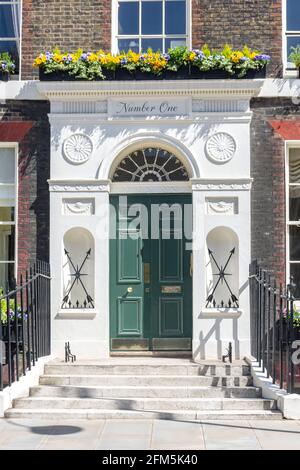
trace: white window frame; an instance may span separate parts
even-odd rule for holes
[[[289,153],[291,149],[298,148],[300,149],[300,140],[290,140],[285,142],[285,153],[286,175],[285,179],[286,189],[286,245],[286,284],[290,283],[290,273],[291,275],[290,266],[292,264],[299,264],[300,266],[300,261],[290,261],[290,247],[289,230],[290,226],[300,226],[300,221],[290,221],[289,216],[290,197],[289,190],[290,186],[289,177],[290,170],[289,166]],[[300,298],[297,302],[297,307],[300,307]]]
[[[19,0],[19,1],[15,0],[11,0],[11,1],[6,0],[0,3],[1,7],[3,5],[20,4],[20,24],[19,26],[20,30],[20,34],[19,38],[14,37],[4,38],[3,39],[0,35],[0,42],[10,41],[14,41],[19,42],[19,71],[17,75],[15,75],[16,78],[20,80],[21,78],[21,72],[22,52],[22,20],[23,4],[23,0]]]
[[[295,68],[292,63],[288,62],[287,40],[288,36],[299,36],[299,45],[300,43],[300,18],[299,21],[299,30],[297,31],[291,31],[287,30],[287,0],[282,0],[282,26],[283,24],[282,31],[282,53],[284,70],[290,70],[294,71],[295,69],[295,77],[297,73],[297,72]]]
[[[186,43],[187,47],[191,48],[191,42],[192,24],[191,17],[192,13],[191,2],[193,0],[186,0],[186,35],[165,35],[163,27],[163,34],[157,35],[143,35],[139,34],[133,35],[118,35],[118,5],[119,1],[126,2],[133,1],[137,1],[140,3],[143,1],[154,1],[152,0],[112,0],[112,18],[111,37],[112,53],[116,54],[119,52],[118,47],[118,39],[137,38],[138,36],[140,43],[142,38],[146,37],[153,38],[162,38],[163,40],[167,37],[168,38],[176,38],[181,37],[186,39]],[[139,28],[141,32],[141,16],[139,16],[139,20],[140,24]],[[164,5],[163,7],[163,26],[164,24]],[[163,4],[165,3],[163,0]]]
[[[1,222],[0,220],[0,225],[9,225],[15,227],[15,244],[14,261],[6,261],[0,262],[2,264],[14,264],[14,274],[15,278],[17,277],[18,267],[18,164],[19,144],[16,142],[0,142],[0,148],[15,148],[15,159],[14,163],[15,167],[15,178],[14,183],[2,184],[0,182],[0,187],[14,188],[14,198],[4,200],[0,199],[0,205],[3,207],[14,207],[14,222]]]

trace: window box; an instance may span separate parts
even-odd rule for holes
[[[4,72],[0,71],[0,81],[8,82],[9,78],[10,78],[10,74],[8,72]]]
[[[91,52],[83,53],[81,49],[73,53],[60,53],[59,51],[42,53],[36,58],[34,65],[40,69],[40,80],[47,81],[94,80],[98,81],[105,80],[160,80],[164,79],[171,80],[196,79],[241,79],[264,78],[266,74],[266,66],[270,59],[269,55],[253,52],[245,46],[243,51],[234,51],[226,45],[220,53],[212,52],[207,48],[202,51],[195,51],[182,47],[170,49],[168,54],[164,54],[150,50],[146,53],[137,53],[130,51],[126,54],[96,53]]]
[[[135,77],[135,75],[127,70],[126,69],[118,68],[115,72],[115,79],[118,80],[133,80]],[[106,75],[106,72],[104,72],[104,75]],[[109,80],[110,78],[108,77],[107,79]]]
[[[45,73],[45,72],[43,68],[39,68],[39,79],[42,81],[68,81],[75,80],[75,77],[68,74],[68,72],[61,71],[57,71],[49,73]]]

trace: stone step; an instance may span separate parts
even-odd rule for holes
[[[57,420],[72,419],[160,419],[178,421],[229,420],[244,420],[281,419],[282,415],[279,411],[261,410],[223,410],[201,411],[188,411],[170,410],[162,412],[148,411],[119,410],[75,409],[31,409],[13,408],[5,412],[5,417],[11,419],[21,418],[24,419],[53,419]]]
[[[165,386],[221,386],[225,387],[230,386],[246,387],[251,386],[253,382],[251,376],[232,377],[228,376],[224,377],[213,376],[174,376],[154,375],[150,376],[138,375],[139,376],[131,375],[44,375],[40,377],[40,385],[59,385],[108,386]]]
[[[250,376],[250,367],[246,365],[216,364],[198,364],[190,363],[184,365],[176,364],[132,364],[128,365],[124,364],[79,364],[51,363],[45,365],[45,374],[50,375],[143,375],[147,376],[151,375],[198,376]]]
[[[260,399],[252,399],[202,398],[177,399],[172,398],[164,399],[160,398],[154,399],[114,399],[74,398],[52,397],[31,397],[27,398],[15,399],[13,403],[13,408],[32,409],[94,409],[115,410],[156,411],[179,410],[194,410],[198,411],[213,410],[267,410],[276,409],[276,405],[274,400]]]
[[[72,385],[60,386],[48,386],[41,386],[31,387],[29,396],[49,397],[82,398],[215,398],[219,397],[230,398],[261,398],[261,389],[254,387],[223,387],[173,386],[150,386],[97,386],[76,386]]]

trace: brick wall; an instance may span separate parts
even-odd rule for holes
[[[192,10],[193,14],[192,40],[194,47],[199,47],[206,43],[217,48],[222,47],[226,42],[235,47],[240,47],[245,44],[271,54],[272,58],[272,64],[269,68],[269,75],[280,75],[281,71],[282,53],[282,13],[281,8],[282,0],[224,0],[220,1],[204,0],[192,0],[193,4]]]
[[[251,126],[251,174],[254,179],[252,193],[252,258],[261,260],[266,267],[277,272],[283,283],[285,279],[286,242],[285,197],[285,141],[277,131],[273,129],[271,123],[275,120],[286,121],[292,123],[300,118],[300,107],[292,104],[290,99],[252,99],[253,118]]]
[[[75,50],[80,47],[87,49],[91,48],[96,50],[102,48],[106,50],[110,50],[111,38],[111,0],[38,0],[23,0],[23,29],[22,52],[22,79],[31,79],[37,75],[37,71],[33,71],[32,64],[35,57],[41,50],[50,49],[57,46],[63,49]]]
[[[49,193],[47,180],[50,176],[50,132],[47,114],[50,110],[48,102],[38,101],[8,101],[0,103],[0,124],[6,123],[5,132],[7,134],[10,123],[15,132],[20,127],[20,123],[26,123],[30,122],[30,126],[23,126],[26,130],[25,136],[21,128],[18,135],[22,135],[19,143],[18,206],[18,260],[19,272],[22,272],[37,259],[48,261],[49,257]],[[0,141],[5,139],[0,136]]]
[[[42,50],[52,48],[56,45],[63,49],[89,48],[110,50],[111,44],[111,0],[23,0],[22,79],[30,79],[38,74],[32,70],[32,64],[35,56]],[[280,75],[281,63],[282,33],[281,24],[281,0],[224,0],[220,1],[204,0],[192,0],[192,41],[195,48],[207,43],[214,47],[223,47],[224,43],[229,43],[236,47],[240,47],[246,43],[251,46],[272,54],[272,67],[270,67],[270,75]]]

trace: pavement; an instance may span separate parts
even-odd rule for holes
[[[300,421],[280,420],[265,420],[184,422],[165,420],[92,420],[44,420],[10,419],[0,418],[0,450],[151,450],[294,450],[300,450]]]

